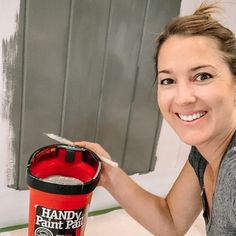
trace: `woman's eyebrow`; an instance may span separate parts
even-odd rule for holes
[[[161,70],[160,72],[159,70],[157,74],[164,73],[169,74],[173,73],[169,70]]]
[[[197,70],[210,67],[211,68],[216,69],[213,65],[207,64],[202,64],[204,65],[199,65],[194,67],[189,70],[192,72],[197,71]],[[157,75],[159,75],[161,73],[170,74],[174,73],[170,70],[165,69],[163,70],[158,71]]]
[[[217,69],[215,67],[209,64],[205,64],[207,65],[200,65],[192,68],[189,70],[193,72],[200,69],[203,69],[209,67],[215,69]]]

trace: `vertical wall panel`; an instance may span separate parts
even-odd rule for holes
[[[171,17],[178,15],[180,7],[180,0],[176,1],[166,0],[167,1],[157,0],[150,0],[146,12],[146,20],[144,24],[144,28],[143,37],[138,65],[139,69],[137,77],[137,85],[132,104],[130,123],[128,128],[127,143],[124,158],[124,167],[126,171],[130,173],[141,172],[146,172],[151,170],[152,159],[155,158],[155,151],[157,138],[159,134],[159,128],[161,121],[160,116],[158,116],[158,107],[156,103],[156,87],[154,83],[155,76],[154,63],[155,45],[154,41],[157,35],[161,32],[164,25],[168,22]],[[128,158],[132,156],[134,158]]]
[[[35,0],[27,1],[26,23],[25,54],[25,89],[24,100],[22,129],[21,164],[20,183],[25,183],[25,172],[26,162],[32,152],[41,146],[46,144],[42,132],[53,132],[58,133],[60,128],[60,124],[62,105],[62,97],[64,86],[65,63],[66,57],[68,30],[69,8],[70,1],[62,0],[49,0],[45,1]]]
[[[153,86],[154,72],[154,64],[153,59],[155,34],[159,33],[164,23],[172,16],[178,14],[180,0],[174,2],[169,0],[46,0],[22,0],[20,22],[25,22],[24,27],[21,23],[18,35],[19,47],[16,70],[15,91],[13,105],[13,120],[15,132],[15,147],[17,159],[16,174],[19,167],[18,185],[13,187],[22,189],[26,187],[25,178],[26,164],[31,154],[38,148],[55,142],[43,136],[42,132],[51,132],[62,135],[73,140],[86,140],[95,141],[103,145],[128,173],[150,171],[154,159],[154,151],[158,135],[158,126],[160,119],[155,100],[155,90]]]
[[[100,89],[103,71],[103,65],[106,43],[106,39],[109,16],[110,0],[104,0],[96,1],[92,0],[80,0],[75,2],[73,12],[73,21],[71,47],[70,49],[69,68],[68,84],[65,115],[64,134],[65,136],[74,140],[87,140],[94,141],[96,127],[97,113],[99,101]]]
[[[105,146],[112,155],[115,160],[121,162],[125,144],[125,139],[129,115],[130,104],[134,87],[137,59],[142,36],[143,21],[145,16],[145,11],[146,1],[140,0],[132,0],[128,1],[124,0],[113,1],[111,11],[111,24],[108,43],[108,54],[106,64],[105,79],[103,92],[102,96],[101,111],[99,119],[99,126],[97,138],[97,142],[98,142]]]

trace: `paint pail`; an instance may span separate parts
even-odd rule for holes
[[[101,163],[96,154],[88,150],[83,148],[59,144],[47,146],[34,152],[29,160],[27,167],[27,181],[29,188],[30,195],[29,206],[29,217],[28,236],[83,236],[85,228],[89,204],[90,203],[93,191],[97,185],[100,177]]]

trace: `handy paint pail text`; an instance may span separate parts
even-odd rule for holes
[[[93,191],[97,185],[100,177],[101,163],[96,154],[86,149],[67,145],[57,144],[41,148],[32,154],[27,166],[27,181],[29,188],[30,195],[28,236],[83,236],[85,228],[89,204],[90,203]]]

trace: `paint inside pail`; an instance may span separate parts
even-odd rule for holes
[[[101,163],[96,154],[86,149],[67,145],[57,144],[41,148],[32,154],[27,166],[27,182],[30,190],[29,219],[28,236],[59,236],[83,236],[86,224],[87,214],[93,191],[97,185],[100,177]]]

